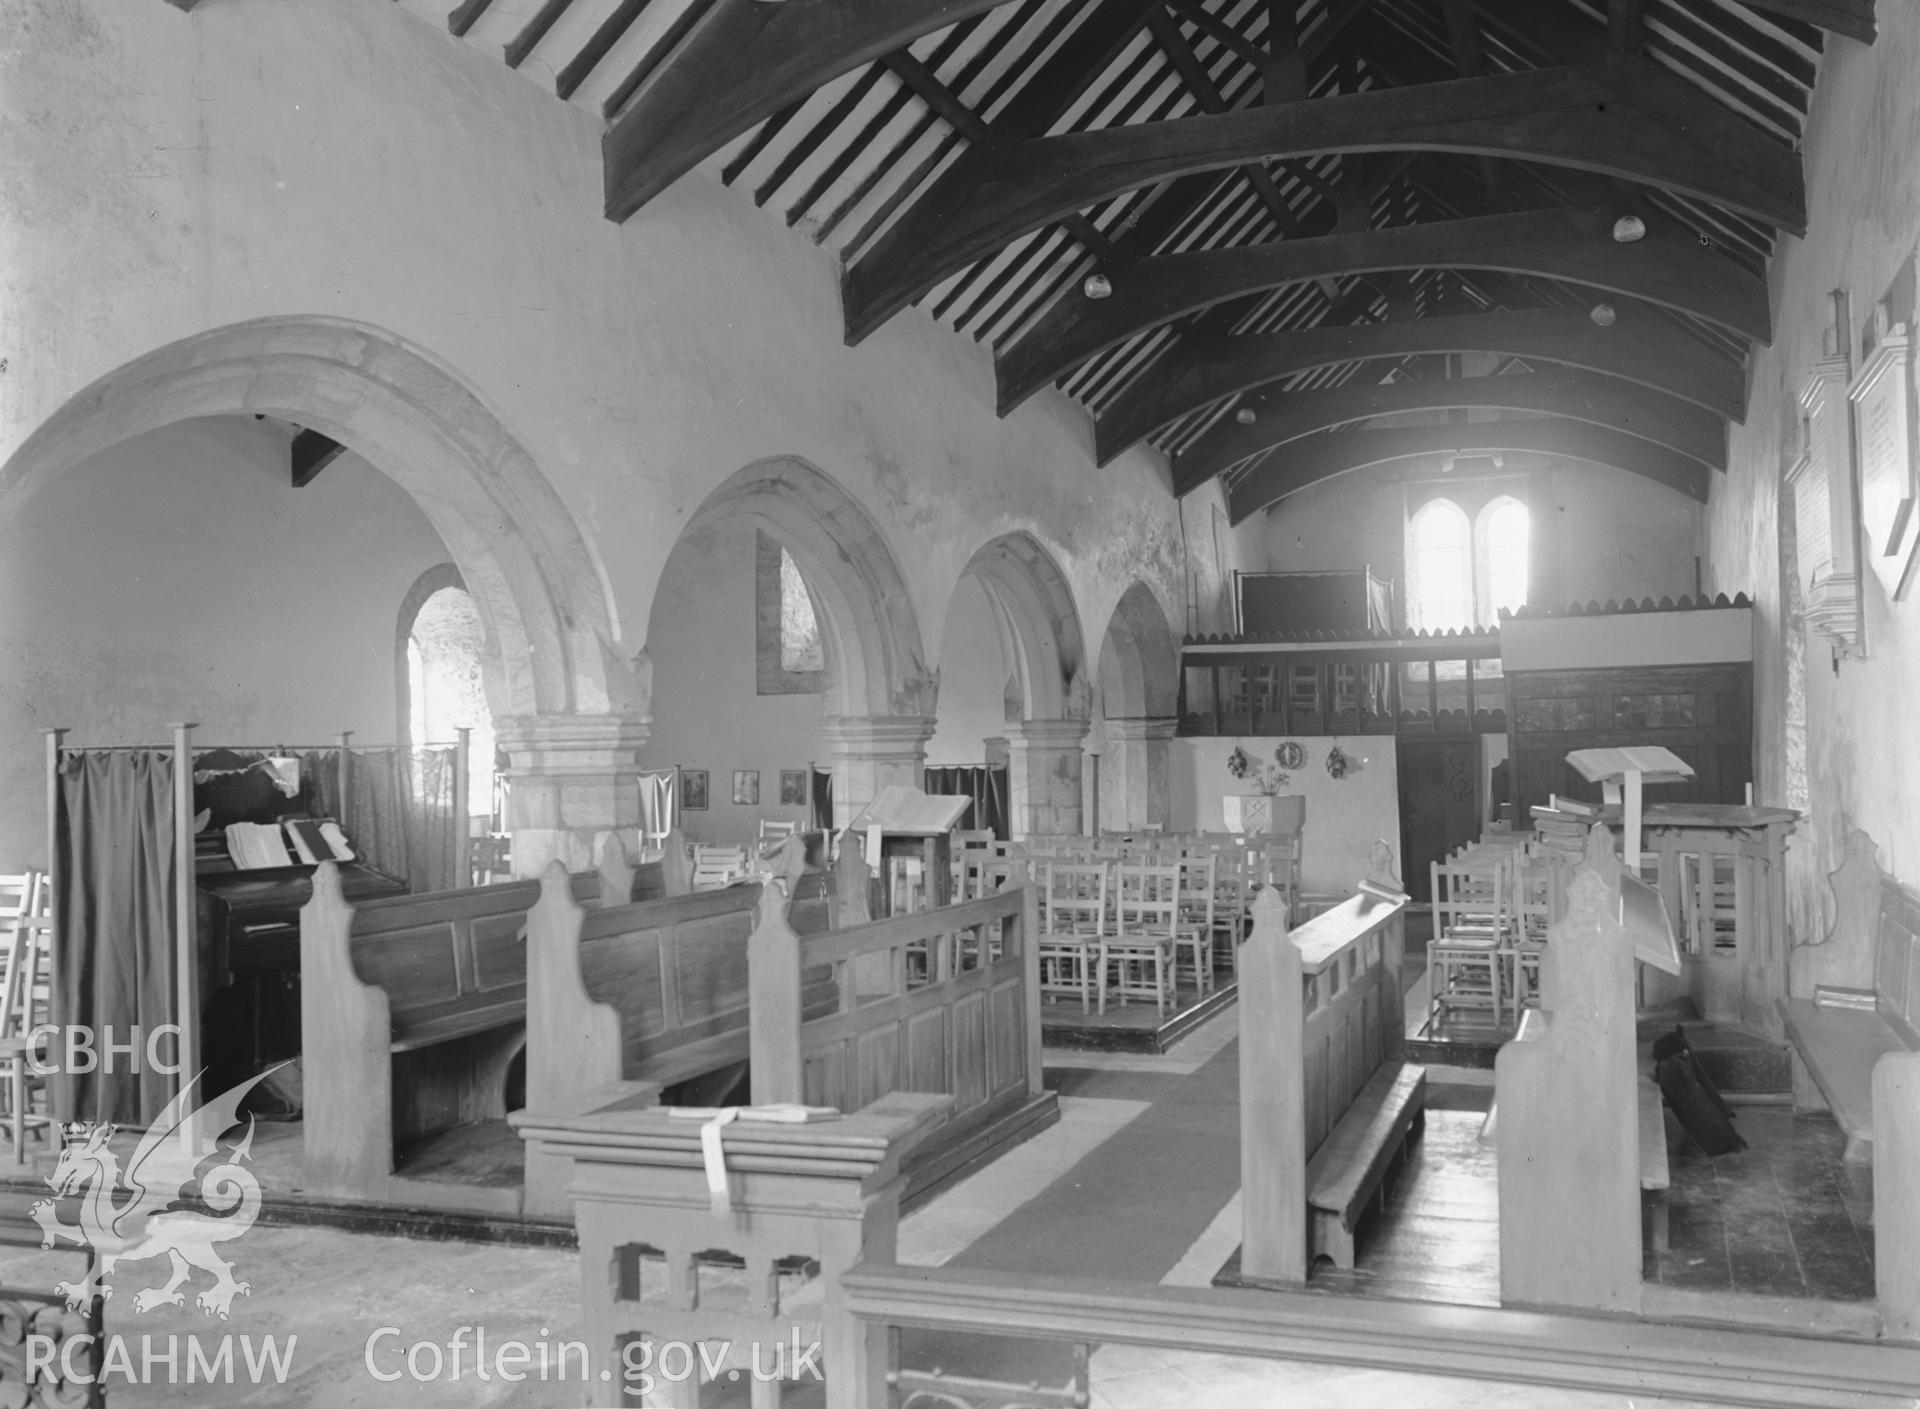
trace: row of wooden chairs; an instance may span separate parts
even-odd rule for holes
[[[1125,862],[1048,860],[1040,887],[1041,933],[1038,947],[1042,996],[1078,996],[1084,1014],[1095,998],[1103,1016],[1110,993],[1123,1003],[1135,997],[1152,998],[1161,1017],[1174,998],[1182,967],[1191,973],[1196,989],[1204,994],[1212,988],[1216,937],[1215,864],[1211,857],[1164,865]]]
[[[0,979],[0,1090],[4,1090],[4,1121],[16,1165],[27,1162],[26,1139],[29,1130],[49,1128],[51,1123],[45,1108],[45,1078],[31,1069],[33,1031],[49,1021],[51,978],[51,884],[46,872],[32,871],[0,877],[0,960],[5,964]]]
[[[1545,855],[1529,853],[1522,839],[1496,833],[1429,865],[1434,933],[1428,952],[1432,1011],[1437,1019],[1459,1010],[1485,1011],[1497,1029],[1539,1001],[1539,966],[1549,919],[1553,861]]]

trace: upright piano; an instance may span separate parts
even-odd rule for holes
[[[234,798],[230,787],[227,795],[201,796],[212,816],[196,838],[196,946],[201,972],[203,1058],[208,1068],[208,1090],[224,1089],[279,1061],[300,1055],[300,911],[311,895],[314,864],[238,869],[229,854],[223,825],[232,820],[272,821],[282,808],[298,809],[311,798]],[[352,903],[409,892],[408,882],[361,860],[338,863],[345,897]]]

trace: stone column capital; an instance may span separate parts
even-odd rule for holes
[[[1091,729],[1087,719],[1062,718],[1058,719],[1039,719],[1008,723],[1003,727],[1010,746],[1013,750],[1044,748],[1060,749],[1079,748]]]
[[[1142,742],[1149,743],[1166,742],[1176,735],[1178,721],[1175,716],[1161,717],[1109,718],[1104,721],[1106,736],[1110,743]]]
[[[925,715],[880,715],[872,716],[829,716],[821,726],[834,767],[834,805],[836,826],[844,826],[888,785],[920,787],[927,743],[935,731],[936,719]]]
[[[924,753],[925,744],[935,732],[936,720],[930,716],[915,715],[907,716],[884,715],[880,716],[830,716],[823,721],[822,732],[836,754],[857,753],[870,757],[901,756]]]
[[[514,835],[513,864],[517,876],[536,876],[549,860],[560,859],[571,871],[591,868],[608,833],[636,834],[639,826],[639,751],[650,736],[650,721],[618,713],[560,714],[511,715],[496,722],[496,740],[511,762],[505,774],[509,784],[508,825]]]
[[[639,771],[638,754],[650,736],[650,720],[612,714],[543,714],[510,716],[497,721],[496,745],[507,752],[512,762],[511,773],[559,774]]]

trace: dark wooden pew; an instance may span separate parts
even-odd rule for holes
[[[748,945],[758,913],[762,886],[745,884],[620,906],[587,909],[580,904],[557,863],[542,877],[540,898],[528,917],[528,991],[527,1104],[530,1109],[555,1109],[584,1091],[600,1088],[665,1088],[746,1062],[749,1055]],[[525,1152],[524,1209],[531,1215],[564,1215],[568,1210],[569,1161],[549,1156],[531,1142]],[[798,892],[791,906],[796,928],[810,934],[828,929],[838,909],[837,890],[822,874],[804,872],[804,857],[789,881]],[[810,1011],[828,1011],[836,1000],[829,970],[820,968],[806,1003]],[[845,851],[860,875],[853,885],[864,917],[865,871],[855,845]]]
[[[1822,942],[1797,948],[1790,961],[1790,996],[1778,1004],[1792,1052],[1796,1109],[1829,1109],[1848,1137],[1847,1161],[1861,1163],[1872,1160],[1874,1138],[1872,1082],[1874,1068],[1882,1056],[1920,1048],[1920,893],[1880,872],[1875,845],[1863,830],[1849,838],[1846,862],[1828,878],[1835,900],[1833,924]],[[1865,1006],[1837,1006],[1836,998]]]
[[[1330,1256],[1338,1267],[1353,1267],[1358,1222],[1380,1195],[1389,1171],[1424,1124],[1425,1068],[1405,1063],[1401,974],[1405,896],[1383,885],[1356,895],[1289,932],[1286,905],[1275,888],[1264,889],[1254,904],[1254,929],[1240,956],[1242,1157],[1244,1236],[1241,1276],[1253,1283],[1300,1283],[1318,1255]]]
[[[867,873],[857,845],[843,846],[831,909],[758,887],[737,887],[680,901],[594,915],[569,906],[554,887],[531,920],[535,995],[530,1004],[529,1109],[632,1109],[658,1101],[662,1085],[728,1060],[750,1059],[753,1103],[801,1102],[853,1112],[894,1091],[949,1093],[957,1097],[952,1117],[910,1157],[908,1198],[917,1199],[1058,1119],[1057,1101],[1041,1082],[1031,888],[1022,886],[964,904],[863,924]],[[529,1212],[556,1213],[566,1208],[567,1159],[529,1137],[526,1186]],[[725,977],[691,1004],[684,977],[689,971]],[[669,1024],[663,963],[676,966],[678,1024]],[[744,973],[750,992],[737,993],[731,979]],[[544,1035],[557,1026],[571,1033],[549,1044]]]
[[[1501,1297],[1508,1306],[1583,1308],[1607,1313],[1636,1314],[1641,1310],[1645,1203],[1651,1195],[1654,1245],[1665,1243],[1665,1120],[1636,1041],[1636,964],[1677,976],[1683,962],[1658,890],[1623,872],[1606,827],[1595,826],[1580,864],[1555,881],[1559,904],[1540,963],[1541,1007],[1527,1010],[1518,1033],[1496,1056],[1496,1087]]]
[[[757,1102],[794,1101],[858,1111],[891,1092],[945,1093],[956,1098],[951,1117],[907,1157],[909,1206],[1057,1121],[1059,1104],[1042,1080],[1037,910],[1026,858],[1016,847],[1011,885],[997,894],[957,905],[865,923],[844,922],[829,932],[795,938],[778,913],[764,913],[753,938],[754,1032],[753,1099]],[[798,1021],[793,1003],[783,1000],[796,970],[810,974],[818,964],[830,967],[839,1001],[834,1011]]]
[[[410,1139],[484,1120],[504,1118],[507,1069],[525,1043],[527,978],[525,925],[541,886],[535,880],[347,904],[341,893],[338,871],[329,862],[314,874],[312,897],[301,913],[304,1191],[322,1197],[507,1212],[518,1211],[519,1191],[414,1179],[396,1188],[396,1146]],[[658,864],[634,868],[619,846],[609,846],[600,871],[568,877],[567,890],[582,902],[658,894],[665,882]]]
[[[1778,1004],[1792,1049],[1795,1109],[1829,1108],[1848,1137],[1846,1160],[1873,1164],[1875,1286],[1884,1336],[1920,1341],[1920,892],[1879,872],[1876,844],[1858,829],[1848,838],[1846,862],[1829,878],[1835,899],[1834,922],[1822,942],[1798,947],[1790,958],[1790,995]],[[1835,999],[1866,1006],[1838,1006]]]

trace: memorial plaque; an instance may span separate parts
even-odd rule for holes
[[[1861,512],[1869,562],[1889,593],[1898,597],[1908,580],[1915,542],[1920,540],[1920,525],[1915,522],[1915,466],[1912,406],[1912,343],[1905,325],[1896,325],[1881,339],[1850,388],[1861,473]]]
[[[1790,472],[1787,481],[1794,498],[1797,564],[1802,585],[1808,586],[1827,577],[1831,569],[1830,509],[1824,473],[1815,473],[1815,464],[1811,456],[1803,455]]]
[[[1854,485],[1847,360],[1836,355],[1815,363],[1799,397],[1805,436],[1805,456],[1789,473],[1788,483],[1794,493],[1799,536],[1801,581],[1805,584],[1804,617],[1809,626],[1832,639],[1844,654],[1864,654],[1858,554],[1860,520]]]

